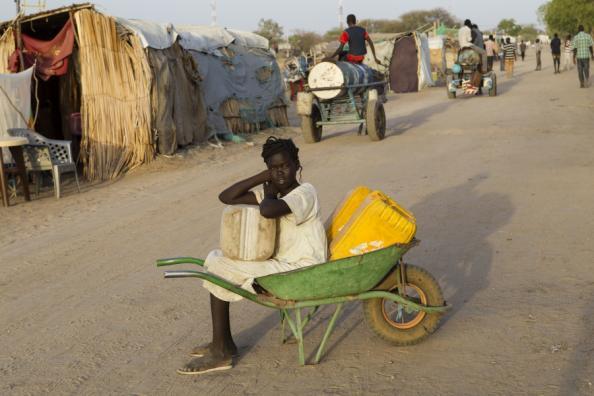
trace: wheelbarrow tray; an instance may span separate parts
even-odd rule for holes
[[[372,289],[381,282],[384,277],[397,265],[400,259],[417,242],[413,240],[410,244],[396,244],[385,248],[361,255],[350,257],[289,271],[256,278],[255,282],[275,297],[285,300],[303,301],[317,299],[330,298],[363,293]]]

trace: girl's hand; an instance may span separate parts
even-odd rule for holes
[[[268,181],[263,184],[265,198],[272,199],[277,199],[278,197],[279,192],[272,182]]]
[[[271,181],[270,171],[269,170],[265,170],[256,175],[257,180],[261,182],[258,184],[264,184]]]

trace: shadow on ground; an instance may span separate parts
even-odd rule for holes
[[[490,274],[496,252],[487,239],[510,221],[515,210],[510,199],[504,194],[493,192],[481,193],[478,187],[489,176],[480,174],[474,176],[463,183],[434,193],[413,206],[411,210],[417,217],[417,237],[423,241],[416,252],[423,262],[414,263],[429,270],[437,279],[443,290],[447,301],[453,307],[446,317],[446,321],[454,316],[481,290],[488,286]]]
[[[581,317],[577,319],[582,323],[583,327],[582,333],[580,338],[572,343],[574,349],[569,363],[563,371],[562,377],[564,380],[561,386],[559,395],[591,395],[594,391],[594,361],[592,357],[594,353],[594,339],[592,336],[594,332],[594,307],[589,302],[594,293],[594,288],[590,287],[589,291],[582,294],[586,297],[585,308]]]

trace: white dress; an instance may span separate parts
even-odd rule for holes
[[[255,292],[252,286],[254,278],[287,271],[325,262],[327,257],[327,244],[325,230],[321,219],[320,206],[315,188],[310,183],[304,183],[280,199],[285,201],[291,210],[290,214],[281,217],[278,222],[276,248],[273,258],[265,261],[245,261],[230,259],[223,256],[220,250],[211,251],[205,261],[204,266],[208,272],[218,276],[250,292]],[[221,300],[232,302],[242,300],[241,296],[226,290],[209,282],[204,281],[204,287],[211,293]],[[262,200],[264,193],[260,190],[253,191],[259,204]]]

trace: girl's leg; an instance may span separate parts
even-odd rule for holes
[[[212,342],[210,347],[212,355],[223,357],[230,357],[237,353],[237,348],[232,337],[230,327],[229,306],[229,302],[221,300],[213,295],[210,295],[212,324]]]

